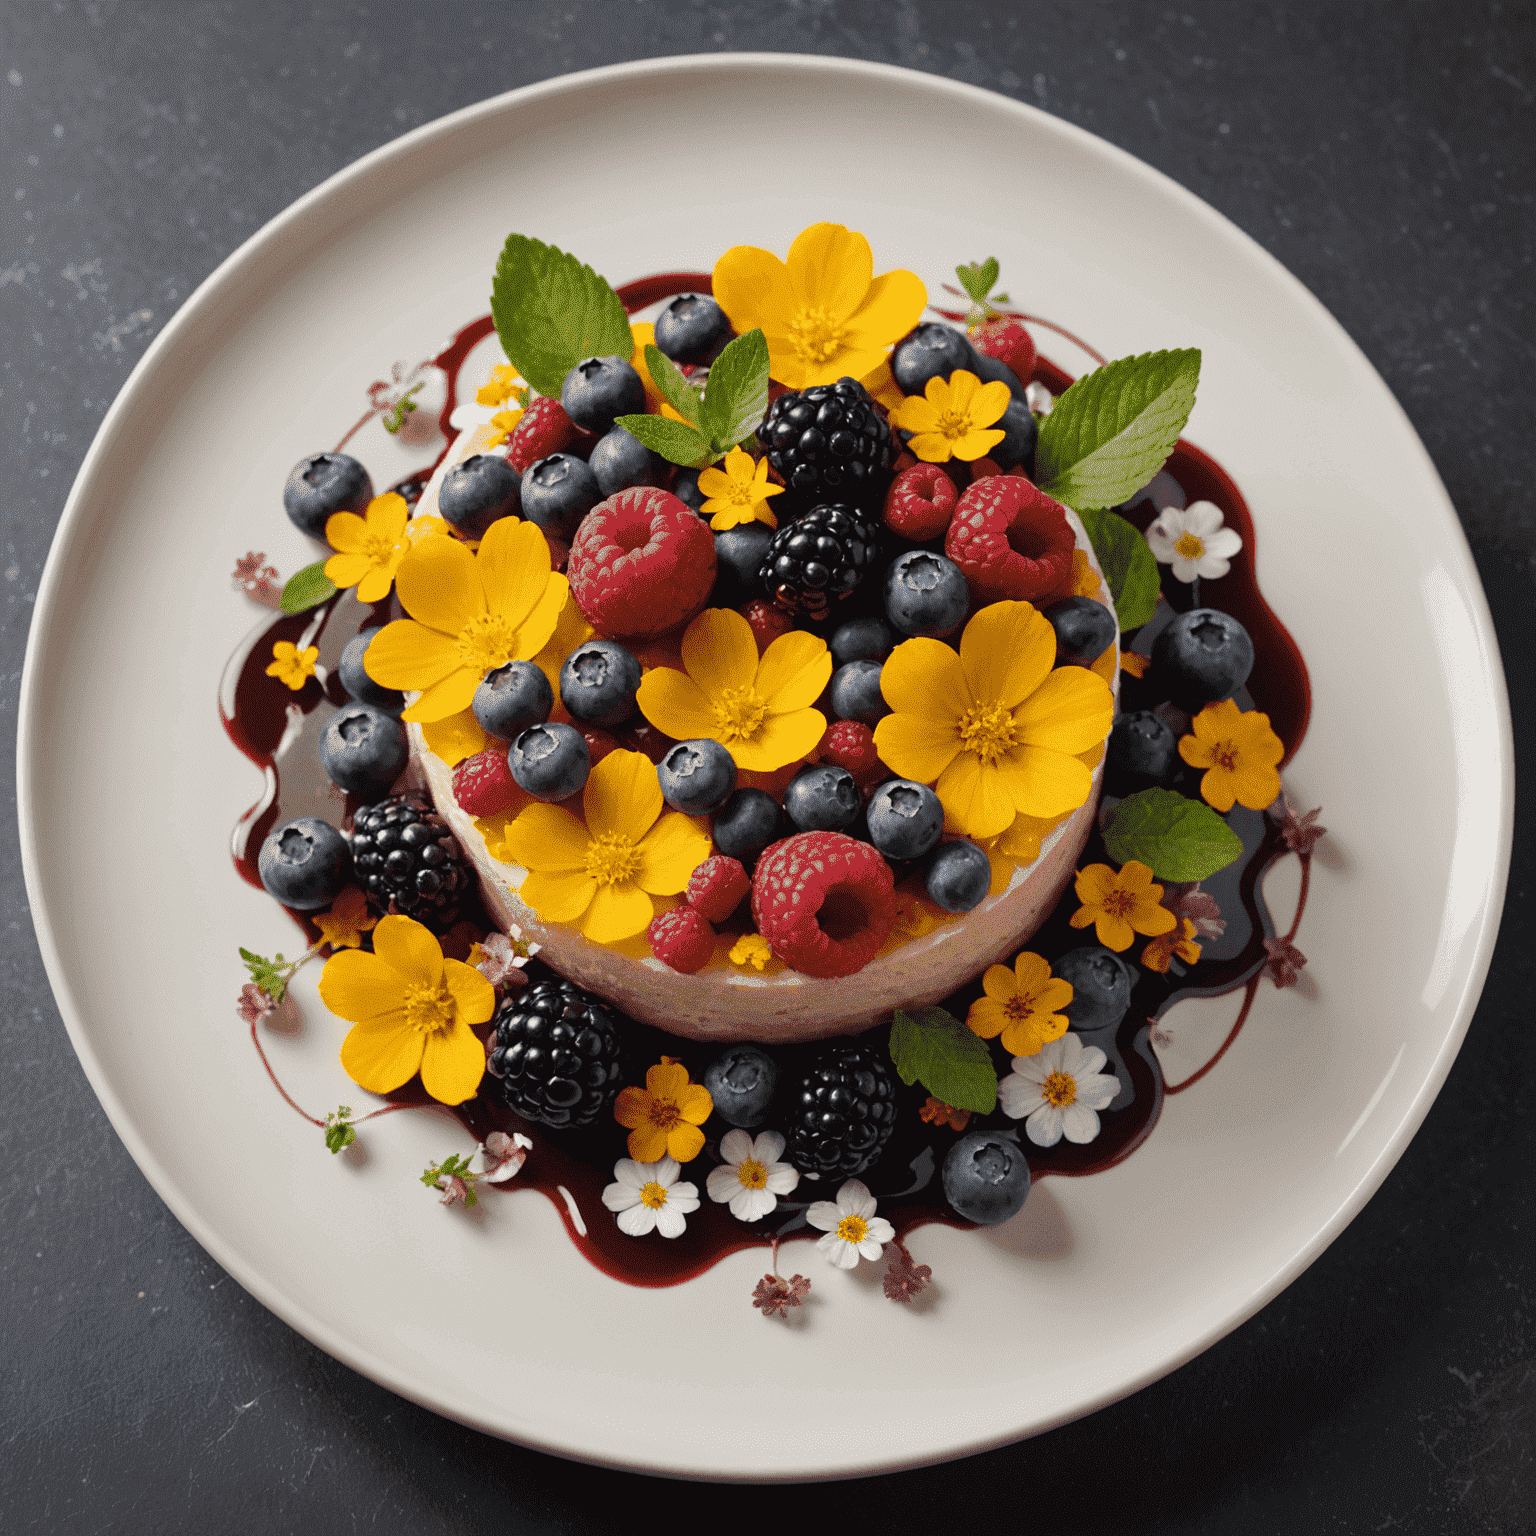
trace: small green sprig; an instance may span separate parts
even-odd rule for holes
[[[471,1171],[469,1157],[461,1155],[452,1155],[439,1164],[430,1166],[421,1174],[420,1182],[425,1186],[438,1191],[444,1190],[446,1181],[457,1179],[464,1185],[463,1202],[467,1208],[474,1206],[478,1200],[474,1187],[478,1175]],[[453,1197],[450,1192],[449,1204]]]
[[[646,345],[645,360],[652,380],[665,399],[685,420],[681,422],[657,415],[637,414],[620,416],[616,422],[651,450],[684,467],[702,467],[715,463],[734,448],[753,441],[768,405],[769,353],[763,331],[755,329],[731,340],[710,368],[707,386],[702,392],[686,380],[674,363],[652,345]]]
[[[356,1132],[351,1118],[353,1111],[351,1106],[340,1105],[337,1110],[327,1115],[324,1124],[324,1136],[326,1148],[334,1155],[339,1153],[356,1142]]]
[[[1008,293],[1002,292],[993,293],[992,289],[999,276],[999,263],[995,257],[988,257],[985,262],[964,264],[956,267],[956,274],[972,303],[966,318],[968,328],[973,328],[990,318],[1002,313],[1001,306],[1011,303]]]
[[[271,960],[241,947],[239,953],[249,972],[254,985],[270,999],[274,1006],[281,1004],[285,997],[288,983],[297,970],[318,953],[321,946],[317,945],[290,962],[279,952]]]
[[[413,397],[424,387],[426,381],[421,381],[406,391],[394,405],[388,414],[384,417],[383,424],[386,431],[393,435],[400,431],[408,415],[419,408]]]

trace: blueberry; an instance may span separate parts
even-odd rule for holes
[[[815,764],[801,769],[784,790],[784,812],[800,831],[842,831],[857,817],[862,807],[862,798],[853,777],[846,769],[830,764]]]
[[[717,302],[708,296],[686,294],[673,299],[657,317],[655,323],[655,344],[662,353],[678,363],[702,363],[730,338],[732,330],[729,320]]]
[[[621,724],[635,714],[635,696],[641,680],[641,664],[625,647],[611,640],[593,639],[579,646],[566,658],[559,675],[561,701],[575,720],[585,724],[609,727]]]
[[[479,724],[491,736],[510,742],[531,726],[546,721],[553,707],[553,690],[543,670],[529,660],[515,660],[489,672],[478,686],[471,701],[471,708]]]
[[[398,716],[405,707],[403,692],[386,688],[374,681],[366,672],[364,658],[369,645],[381,631],[382,626],[373,626],[361,630],[343,649],[338,665],[338,674],[345,689],[352,698],[362,703],[370,704]]]
[[[568,417],[579,427],[602,435],[609,430],[619,415],[643,413],[645,409],[644,386],[638,373],[627,359],[617,356],[589,357],[578,363],[567,373],[561,387],[560,402]]]
[[[672,807],[689,815],[707,814],[720,808],[735,789],[737,772],[733,756],[721,743],[708,739],[695,739],[678,743],[667,751],[657,766],[658,779],[665,801]]]
[[[1206,704],[1231,697],[1246,682],[1254,662],[1254,647],[1246,629],[1234,618],[1217,610],[1202,607],[1176,616],[1157,636],[1152,647],[1152,667],[1156,679],[1169,690],[1170,701],[1192,713],[1198,713]]]
[[[987,1226],[1007,1220],[1022,1210],[1030,1190],[1031,1177],[1026,1158],[1017,1143],[1010,1138],[983,1130],[966,1133],[951,1148],[944,1161],[941,1174],[945,1197],[959,1216]]]
[[[1070,665],[1086,667],[1096,660],[1114,640],[1118,632],[1116,619],[1109,609],[1089,597],[1074,596],[1046,606],[1042,611],[1045,618],[1051,623],[1056,635],[1056,666]]]
[[[778,1078],[778,1067],[773,1058],[756,1046],[748,1044],[730,1046],[705,1069],[702,1082],[711,1095],[715,1112],[730,1125],[745,1128],[756,1127],[766,1118]]]
[[[891,712],[880,690],[882,663],[871,660],[856,660],[839,667],[832,677],[830,687],[830,703],[833,714],[840,720],[853,720],[872,726]]]
[[[1057,959],[1053,967],[1053,975],[1069,982],[1074,987],[1074,997],[1064,1010],[1072,1027],[1081,1033],[1117,1026],[1129,1008],[1133,981],[1129,968],[1111,951],[1101,945],[1087,945],[1069,951]]]
[[[942,804],[933,789],[911,780],[893,779],[880,785],[866,807],[869,839],[877,850],[889,859],[898,860],[918,859],[927,854],[938,841],[943,828],[944,814]]]
[[[767,792],[754,788],[738,789],[712,818],[712,834],[716,852],[745,861],[751,859],[781,836],[782,816],[778,803]]]
[[[906,395],[922,395],[929,380],[936,377],[947,379],[956,368],[976,371],[976,353],[964,333],[943,322],[926,322],[919,325],[896,347],[891,360],[892,372],[899,387]]]
[[[1003,471],[1022,465],[1027,472],[1032,472],[1039,433],[1038,425],[1028,405],[1017,400],[1012,400],[1001,418],[992,424],[994,428],[1004,431],[1004,438],[990,450],[988,455]]]
[[[396,717],[367,703],[354,703],[336,712],[325,728],[320,743],[320,761],[326,773],[341,789],[368,804],[384,798],[406,765],[410,751],[404,726]]]
[[[716,601],[739,600],[757,592],[757,577],[775,533],[763,523],[755,521],[714,534],[714,540],[717,563]]]
[[[439,511],[458,531],[471,538],[479,538],[500,518],[518,515],[521,509],[520,476],[508,460],[495,455],[475,454],[450,469],[444,479],[439,492]]]
[[[588,462],[604,498],[631,487],[656,485],[659,478],[658,460],[636,438],[623,427],[615,425],[592,449]]]
[[[990,861],[983,850],[969,840],[955,840],[938,846],[929,861],[925,883],[927,894],[940,906],[952,913],[970,912],[987,895],[991,881]]]
[[[1008,386],[1013,400],[1028,407],[1026,384],[1018,378],[1011,367],[1001,359],[977,351],[971,368],[983,382],[1002,382]]]
[[[282,904],[298,910],[309,911],[328,907],[349,881],[352,871],[351,851],[346,841],[336,829],[318,818],[302,817],[280,826],[267,836],[258,854],[258,870],[265,890]]]
[[[837,628],[830,638],[829,645],[835,666],[840,667],[854,660],[884,661],[894,647],[894,637],[889,627],[879,618],[871,615],[850,620]]]
[[[508,764],[516,783],[526,792],[540,800],[557,802],[568,798],[584,788],[590,769],[590,752],[585,740],[573,725],[556,722],[547,722],[527,728],[516,737],[507,753]]]
[[[586,463],[570,454],[556,453],[534,463],[523,474],[520,491],[523,515],[548,533],[567,540],[573,536],[580,521],[603,497],[596,476]]]
[[[1183,769],[1177,746],[1178,734],[1157,714],[1150,712],[1120,714],[1114,722],[1107,744],[1106,774],[1116,781],[1143,787],[1156,784],[1167,785]]]
[[[317,539],[324,540],[325,526],[330,516],[340,511],[349,511],[362,516],[373,497],[372,478],[359,462],[344,453],[322,452],[301,460],[290,473],[283,490],[284,507],[291,521],[303,532]]]
[[[695,468],[679,468],[676,473],[671,492],[695,513],[701,513],[705,498],[698,485],[699,470]]]
[[[886,576],[885,591],[886,613],[892,625],[905,636],[939,637],[953,631],[965,617],[969,599],[965,576],[958,566],[944,556],[925,550],[910,550],[893,562]]]

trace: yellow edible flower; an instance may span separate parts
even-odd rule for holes
[[[331,945],[333,949],[360,948],[364,934],[376,927],[378,919],[369,914],[366,895],[358,887],[352,886],[343,891],[326,913],[317,915],[314,920],[320,931],[322,941]]]
[[[1128,860],[1117,874],[1108,864],[1093,864],[1078,872],[1074,891],[1083,905],[1070,919],[1071,926],[1078,929],[1093,924],[1099,943],[1120,953],[1131,946],[1136,932],[1152,938],[1176,928],[1176,916],[1161,904],[1163,886],[1152,883],[1153,870],[1137,860]]]
[[[495,1007],[495,989],[478,971],[459,961],[445,958],[438,940],[421,924],[403,915],[383,917],[374,929],[373,954],[349,948],[328,958],[319,983],[320,997],[332,1012],[354,1024],[341,1047],[341,1064],[359,1086],[381,1095],[399,1088],[419,1072],[427,1094],[445,1104],[460,1104],[475,1095],[485,1070],[485,1048],[472,1029],[490,1019]]]
[[[701,471],[698,478],[699,491],[707,498],[701,511],[711,519],[711,528],[717,532],[755,521],[761,521],[771,528],[777,528],[777,518],[768,505],[768,498],[782,493],[784,488],[767,482],[769,466],[766,458],[756,461],[739,446],[726,455],[722,468],[709,467]]]
[[[1143,949],[1140,964],[1158,973],[1165,973],[1169,970],[1172,958],[1176,957],[1187,964],[1194,964],[1200,959],[1201,947],[1195,940],[1196,929],[1193,921],[1186,917],[1177,920],[1177,925],[1166,933],[1152,939]]]
[[[701,1085],[690,1083],[688,1069],[664,1055],[660,1064],[647,1069],[645,1089],[632,1086],[622,1089],[615,1102],[613,1115],[620,1125],[631,1131],[627,1141],[629,1156],[638,1163],[653,1163],[668,1155],[681,1164],[692,1160],[704,1148],[705,1136],[699,1128],[712,1112],[712,1095]]]
[[[874,277],[872,252],[866,237],[837,224],[819,222],[803,231],[793,242],[786,263],[767,250],[748,246],[734,246],[717,261],[713,273],[713,294],[739,334],[761,327],[769,349],[771,376],[793,390],[834,381],[846,374],[859,379],[883,363],[887,350],[917,324],[926,305],[926,290],[917,275],[900,269]]]
[[[477,390],[476,401],[483,406],[500,406],[510,401],[521,406],[527,397],[527,386],[513,367],[507,364],[497,364],[492,367],[487,383]]]
[[[771,947],[768,940],[758,933],[745,933],[733,944],[728,956],[730,963],[744,967],[750,964],[758,973],[763,971],[772,955]]]
[[[1004,438],[1005,432],[992,426],[1005,412],[1012,398],[1006,383],[995,381],[982,384],[976,374],[957,368],[947,380],[936,376],[928,381],[923,396],[907,396],[890,414],[891,425],[914,434],[907,445],[915,456],[924,462],[945,463],[953,457],[969,462],[983,457]]]
[[[1201,780],[1201,795],[1214,809],[1225,814],[1236,802],[1256,811],[1271,805],[1280,793],[1279,763],[1284,754],[1284,745],[1271,729],[1268,715],[1257,711],[1244,712],[1230,699],[1207,705],[1193,720],[1193,735],[1181,738],[1178,744],[1181,757],[1192,766],[1207,769]]]
[[[338,588],[357,587],[357,600],[367,603],[377,602],[388,595],[398,569],[411,544],[405,535],[409,512],[405,499],[393,491],[371,499],[362,518],[349,511],[336,512],[326,521],[325,538],[337,552],[325,562],[324,573]]]
[[[578,924],[583,934],[598,943],[614,943],[645,930],[656,912],[651,896],[681,893],[694,869],[710,854],[710,838],[689,816],[666,810],[653,763],[643,753],[615,749],[592,768],[583,795],[584,823],[563,807],[540,803],[527,806],[509,826],[505,841],[513,860],[529,869],[518,895],[544,921]]]
[[[1069,1021],[1062,1011],[1072,1000],[1075,991],[1070,982],[1052,976],[1049,963],[1042,957],[1029,951],[1018,954],[1012,969],[1000,964],[991,965],[983,976],[984,996],[972,1003],[965,1023],[981,1039],[1001,1038],[1001,1044],[1010,1056],[1031,1056],[1066,1033]]]
[[[494,430],[483,445],[483,449],[487,450],[498,446],[506,442],[524,415],[524,407],[509,407],[496,413],[491,419],[490,425]]]
[[[310,646],[300,652],[293,642],[279,641],[274,644],[273,651],[274,660],[266,667],[265,674],[279,679],[295,692],[302,689],[309,678],[315,674],[319,653],[318,647]]]
[[[409,617],[390,623],[371,643],[364,658],[368,675],[385,687],[422,691],[422,696],[403,713],[404,721],[433,722],[465,709],[485,674],[513,660],[534,657],[550,638],[569,590],[564,576],[551,572],[548,542],[536,524],[505,517],[492,524],[475,555],[456,539],[430,537],[410,549],[396,575],[397,593]]]
[[[1077,756],[1103,743],[1112,722],[1112,694],[1103,679],[1081,667],[1055,668],[1056,642],[1052,625],[1027,601],[996,603],[979,611],[965,627],[958,652],[940,640],[920,637],[899,644],[883,666],[880,690],[893,712],[876,724],[875,739],[880,758],[898,775],[934,785],[946,812],[946,825],[979,840],[994,837],[1011,826],[1019,814],[1051,821],[1083,805],[1091,789],[1092,770]]]
[[[741,770],[769,772],[802,758],[814,749],[827,728],[824,715],[811,707],[831,677],[832,659],[825,641],[799,629],[775,639],[759,659],[756,639],[746,618],[730,609],[706,609],[688,626],[680,646],[685,672],[660,666],[644,673],[637,695],[638,708],[654,727],[677,740],[708,738],[724,744]]]

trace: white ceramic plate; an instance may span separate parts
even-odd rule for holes
[[[219,267],[149,349],[104,422],[68,503],[41,588],[23,683],[19,759],[22,838],[33,912],[58,1003],[87,1074],[129,1150],[180,1220],[252,1294],[331,1354],[408,1397],[484,1430],[579,1458],[684,1475],[763,1478],[854,1474],[958,1455],[1046,1429],[1134,1391],[1191,1357],[1267,1303],[1346,1225],[1391,1168],[1446,1076],[1485,975],[1503,895],[1512,820],[1512,751],[1502,675],[1484,600],[1452,507],[1405,417],[1357,349],[1301,285],[1212,209],[1117,149],[1024,105],[929,76],[824,58],[715,57],[647,62],[551,81],[455,114],[379,150],[301,200]],[[221,667],[255,617],[227,579],[236,555],[263,548],[285,574],[314,558],[279,506],[287,469],[352,424],[364,386],[485,311],[493,261],[510,227],[575,250],[613,280],[710,264],[732,242],[778,249],[817,218],[866,231],[881,269],[907,265],[936,290],[957,262],[998,255],[1009,292],[1117,356],[1170,345],[1203,348],[1202,388],[1188,434],[1233,474],[1255,514],[1261,586],[1311,662],[1315,714],[1287,781],[1329,824],[1304,928],[1307,989],[1263,992],[1240,1041],[1202,1085],[1171,1100],[1148,1145],[1108,1174],[1040,1184],[1018,1221],[987,1234],[925,1228],[913,1246],[938,1277],[933,1305],[910,1311],[885,1301],[873,1274],[833,1272],[805,1245],[786,1253],[816,1284],[796,1327],[764,1322],[747,1301],[764,1259],[740,1253],[698,1280],[661,1292],[617,1285],[581,1259],[540,1195],[488,1199],[474,1212],[442,1210],[414,1180],[425,1163],[469,1144],[447,1116],[402,1113],[364,1130],[364,1156],[334,1158],[274,1094],[232,1009],[242,977],[235,949],[294,948],[289,919],[230,870],[230,824],[260,788],[214,713]],[[359,1100],[336,1060],[342,1028],[320,1008],[311,977],[299,990],[309,1025],[269,1047],[290,1088],[313,1111]],[[779,187],[769,130],[809,149]]]

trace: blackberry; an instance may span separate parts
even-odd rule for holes
[[[841,1180],[861,1173],[877,1160],[890,1136],[896,1120],[896,1083],[889,1065],[873,1047],[842,1040],[819,1050],[798,1084],[792,1100],[793,1117],[785,1158],[808,1179]]]
[[[868,392],[850,377],[783,395],[772,403],[757,434],[772,467],[782,476],[788,489],[810,499],[869,505],[883,495],[897,451],[890,427]]]
[[[382,912],[397,912],[415,919],[439,935],[452,926],[473,886],[472,873],[445,819],[411,796],[397,796],[358,810],[353,819],[352,846],[354,870],[373,906]]]
[[[621,1085],[621,1043],[616,1017],[595,997],[567,981],[557,978],[539,981],[502,999],[495,1016],[496,1044],[489,1058],[490,1071],[499,1078],[500,1092],[508,1107],[525,1118],[554,1128],[570,1129],[588,1126],[609,1111]]]
[[[821,505],[777,530],[759,567],[758,580],[775,605],[789,613],[800,613],[815,621],[825,617],[834,601],[848,596],[875,562],[880,530],[863,520],[854,508],[844,505]]]

